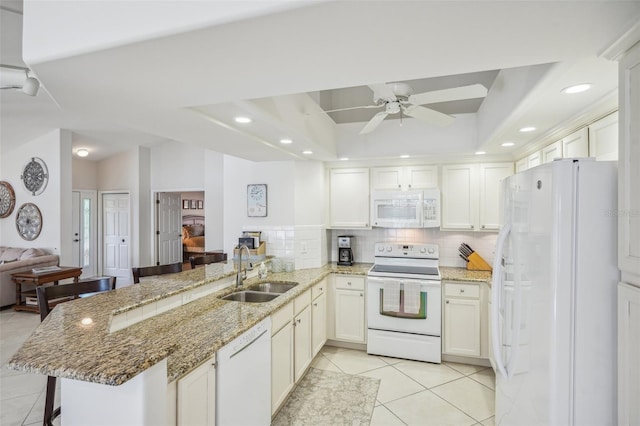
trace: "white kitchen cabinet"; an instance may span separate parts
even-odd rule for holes
[[[312,324],[312,358],[315,357],[324,345],[327,339],[327,322],[326,289],[327,281],[326,279],[313,286],[312,291],[312,295],[311,312],[312,316],[311,320]]]
[[[442,166],[442,229],[461,230],[497,230],[499,225],[499,205],[500,181],[513,174],[513,163],[483,163],[479,164],[447,165]]]
[[[515,163],[515,172],[518,173],[527,170],[528,166],[528,157],[526,157],[519,160]]]
[[[276,413],[279,408],[286,399],[293,388],[295,383],[294,374],[294,338],[293,315],[293,301],[279,310],[271,316],[272,322],[271,353],[271,411],[272,415]]]
[[[443,354],[481,357],[481,326],[480,289],[478,283],[444,282],[443,315]]]
[[[618,112],[614,112],[588,126],[589,155],[599,161],[618,161]]]
[[[369,168],[349,168],[347,169],[331,169],[330,174],[330,226],[333,228],[368,228],[370,225],[370,211],[369,207],[370,193]]]
[[[340,340],[357,343],[365,343],[366,330],[365,311],[365,278],[363,277],[344,275],[336,275],[334,279],[334,300],[335,304],[334,309],[335,339]]]
[[[442,229],[465,230],[472,230],[476,229],[477,222],[478,208],[477,196],[478,192],[478,168],[476,164],[464,164],[460,165],[442,165]]]
[[[564,158],[568,158],[589,157],[588,127],[585,127],[567,136],[562,139],[562,149]]]
[[[621,283],[618,286],[618,370],[625,373],[618,376],[619,403],[619,416],[618,421],[620,425],[636,425],[640,424],[640,377],[640,288]]]
[[[371,169],[371,174],[372,190],[414,190],[438,187],[438,168],[434,165],[428,165],[424,166],[415,166],[379,167]]]
[[[479,195],[479,226],[481,230],[499,230],[501,180],[513,174],[513,163],[485,163],[480,165],[480,171],[479,184],[480,188]]]
[[[216,390],[215,371],[215,357],[213,357],[180,379],[177,384],[177,426],[184,426],[191,425],[195,426],[208,425],[212,426],[215,425],[215,394]]]
[[[531,168],[536,167],[542,163],[542,156],[541,151],[536,151],[528,156],[528,162],[527,160],[528,166],[526,167]]]
[[[541,163],[547,163],[551,162],[555,159],[559,159],[563,157],[562,152],[562,140],[552,143],[545,147],[541,151]]]
[[[618,425],[640,425],[640,365],[640,355],[640,119],[640,43],[636,40],[632,40],[630,49],[624,53],[619,64],[619,113],[618,210],[614,213],[618,220],[618,264],[621,271],[621,282],[618,289],[618,316]]]
[[[296,382],[301,379],[312,360],[311,349],[312,342],[311,339],[311,334],[312,330],[311,325],[311,308],[307,305],[294,319],[294,366],[295,370],[294,375]]]

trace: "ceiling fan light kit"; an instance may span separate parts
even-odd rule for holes
[[[344,108],[325,111],[326,113],[365,108],[384,108],[384,111],[379,112],[370,119],[358,134],[366,134],[375,130],[388,115],[400,113],[409,116],[430,124],[444,127],[452,124],[456,118],[421,105],[487,97],[487,88],[480,84],[476,84],[432,91],[413,95],[413,90],[408,84],[400,82],[387,83],[375,84],[367,86],[373,91],[373,105]]]
[[[0,87],[0,89],[13,89],[20,90],[24,93],[30,96],[36,96],[38,92],[40,86],[40,82],[34,77],[30,77],[28,68],[4,64],[0,64],[0,68],[5,68],[11,70],[20,70],[24,71],[26,78],[22,86],[14,84]]]

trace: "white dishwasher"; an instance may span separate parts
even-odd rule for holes
[[[217,351],[216,386],[216,425],[221,426],[233,425],[252,426],[270,425],[271,421],[271,321],[268,317]]]

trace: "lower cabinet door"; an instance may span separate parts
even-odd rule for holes
[[[323,293],[314,300],[313,300],[311,305],[312,313],[312,357],[315,357],[324,345],[327,339],[326,316],[326,294]]]
[[[335,338],[341,340],[349,341],[359,343],[365,343],[365,305],[364,290],[349,290],[335,289]]]
[[[180,426],[192,426],[215,425],[215,391],[216,387],[215,382],[215,360],[211,359],[195,369],[178,381],[177,388],[177,424]]]
[[[290,319],[289,323],[271,337],[271,409],[272,415],[278,410],[281,405],[286,399],[289,393],[293,389],[294,383],[294,364],[293,355],[294,335],[293,326]]]
[[[311,318],[310,307],[308,306],[298,314],[294,319],[294,363],[295,373],[294,375],[296,383],[300,379],[311,362]]]
[[[450,354],[480,357],[480,304],[479,300],[447,298],[444,304],[444,327],[443,340],[444,352]]]

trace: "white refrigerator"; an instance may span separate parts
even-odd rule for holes
[[[502,225],[496,246],[490,316],[492,348],[491,362],[496,372],[495,424],[502,425],[613,425],[617,423],[616,404],[616,284],[619,278],[617,263],[617,162],[597,162],[592,159],[562,159],[527,170],[504,180],[501,204]]]

